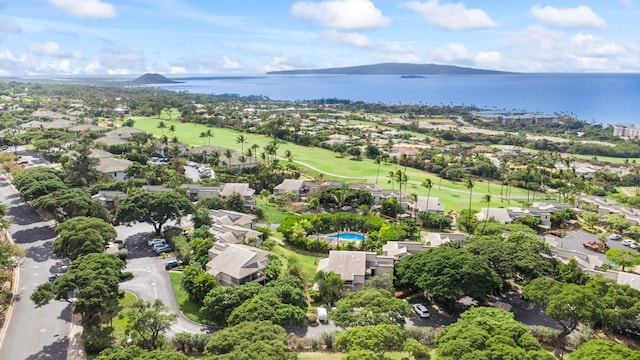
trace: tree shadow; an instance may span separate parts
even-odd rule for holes
[[[8,215],[12,217],[14,223],[20,225],[27,225],[43,221],[39,214],[31,207],[27,204],[23,203],[16,206],[9,207]]]
[[[24,360],[66,360],[67,356],[69,343],[69,339],[65,337],[57,340],[51,344],[45,346],[39,351],[29,356]]]
[[[15,243],[21,244],[25,244],[48,240],[55,238],[55,234],[49,226],[43,225],[44,226],[35,227],[17,231],[12,234]]]
[[[67,322],[71,322],[72,314],[72,306],[71,304],[67,304],[67,305],[60,313],[58,317],[58,319],[63,320]]]
[[[157,256],[147,244],[147,240],[152,233],[153,232],[144,232],[131,235],[124,240],[124,243],[128,251],[127,259],[134,259],[147,257],[152,256]]]
[[[27,257],[37,262],[44,262],[55,258],[52,252],[52,247],[53,241],[49,241],[40,246],[36,246],[29,248],[26,252],[26,257]]]

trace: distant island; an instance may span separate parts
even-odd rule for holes
[[[138,85],[161,84],[176,83],[180,82],[169,79],[162,75],[155,73],[147,73],[133,80],[132,83]]]
[[[459,74],[509,74],[506,72],[471,68],[447,65],[429,64],[391,63],[383,63],[379,64],[346,67],[318,69],[284,70],[267,72],[266,75],[300,75],[304,74],[347,75],[401,75],[412,74],[416,75]]]
[[[423,78],[425,78],[425,76],[419,75],[402,75],[401,78],[406,79]]]

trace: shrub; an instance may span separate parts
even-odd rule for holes
[[[318,315],[314,313],[308,313],[307,315],[307,319],[309,324],[317,324],[318,320]]]
[[[529,331],[538,341],[540,343],[545,346],[553,348],[555,346],[557,338],[561,331],[552,328],[541,326],[528,326]]]
[[[409,327],[404,330],[404,334],[405,338],[410,339],[414,339],[422,344],[427,346],[432,345],[437,334],[439,330],[437,328],[425,327]]]
[[[119,280],[121,281],[126,280],[133,278],[133,276],[132,272],[128,272],[129,271],[125,272],[121,272],[119,276]]]

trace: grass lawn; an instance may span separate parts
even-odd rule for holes
[[[256,207],[262,209],[264,218],[260,222],[268,223],[273,224],[278,224],[282,222],[285,218],[291,215],[290,213],[276,204],[270,203],[267,199],[263,200],[259,195],[255,199],[256,203]]]
[[[112,321],[113,332],[113,336],[117,339],[123,339],[126,326],[126,319],[115,316]],[[124,297],[118,302],[122,309],[120,310],[119,314],[123,314],[124,310],[132,306],[138,299],[134,294],[128,291],[124,291]]]
[[[187,318],[195,322],[200,323],[205,323],[206,321],[204,315],[200,311],[201,305],[196,303],[189,300],[188,295],[180,286],[183,274],[181,272],[177,272],[171,271],[169,274],[172,287],[181,311]]]
[[[346,182],[361,182],[376,183],[386,189],[397,188],[397,184],[393,183],[388,180],[389,171],[406,170],[393,164],[381,163],[378,174],[378,167],[372,159],[353,160],[322,148],[308,147],[282,142],[278,150],[281,155],[287,149],[293,153],[293,160],[296,164],[308,169],[314,174],[323,173],[324,177]],[[231,129],[221,128],[211,128],[204,125],[192,123],[182,123],[166,118],[132,117],[135,121],[135,127],[153,134],[160,135],[162,130],[156,127],[160,120],[164,121],[168,125],[175,125],[176,129],[175,135],[180,141],[191,145],[198,146],[203,144],[203,139],[198,137],[202,131],[211,130],[215,133],[210,145],[220,146],[240,151],[242,147],[235,141],[238,135],[243,134],[247,140],[244,147],[256,143],[262,148],[273,140],[263,135],[242,133]],[[407,191],[403,189],[403,193],[415,193],[423,196],[427,196],[427,189],[419,185],[428,177],[434,182],[430,196],[439,198],[448,210],[452,209],[459,210],[468,206],[469,192],[465,187],[464,183],[445,180],[440,181],[439,176],[417,169],[407,168],[406,173],[408,178]],[[492,207],[520,206],[522,202],[526,201],[526,190],[517,188],[512,189],[511,194],[512,198],[511,205],[500,201],[501,184],[497,182],[487,183],[483,181],[477,180],[472,194],[472,208],[478,210],[485,205],[481,200],[485,194],[492,194]],[[542,200],[540,194],[535,199]],[[546,200],[557,199],[552,196]],[[171,136],[166,129],[165,134]],[[208,142],[205,137],[204,142]]]
[[[271,252],[282,257],[283,263],[286,267],[287,259],[290,256],[294,256],[298,258],[302,265],[307,276],[310,281],[314,276],[317,270],[318,261],[322,258],[326,257],[326,255],[319,257],[312,255],[305,254],[296,252],[292,250],[288,249],[281,245],[277,245]]]

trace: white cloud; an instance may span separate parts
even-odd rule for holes
[[[107,72],[110,75],[127,75],[131,74],[131,70],[129,69],[121,68],[117,68],[115,69],[108,69]]]
[[[290,11],[293,16],[300,19],[318,22],[324,26],[331,29],[346,30],[358,30],[384,27],[390,23],[389,18],[385,17],[379,9],[370,0],[329,0],[318,3],[307,1],[297,2],[293,4]]]
[[[42,55],[56,57],[60,57],[65,55],[65,52],[61,49],[59,44],[52,41],[48,41],[44,43],[33,43],[29,45],[28,50],[32,53],[39,55]]]
[[[624,51],[623,47],[614,41],[594,37],[593,35],[580,33],[574,36],[571,40],[571,51],[581,56],[594,57],[609,57],[622,55]]]
[[[227,70],[235,70],[242,69],[242,65],[239,62],[231,60],[229,57],[223,55],[222,57],[222,61],[221,68]]]
[[[634,0],[620,0],[620,2],[624,7],[628,9],[632,8],[634,4],[633,1]]]
[[[181,66],[171,66],[170,69],[169,74],[185,74],[186,72],[186,68]]]
[[[48,0],[50,4],[62,11],[80,18],[115,18],[117,15],[116,11],[113,5],[99,0]]]
[[[549,6],[543,7],[535,5],[531,7],[531,14],[539,21],[545,24],[561,27],[570,28],[598,28],[605,27],[606,23],[603,19],[593,12],[591,8],[587,6],[580,6],[573,8],[557,8]]]
[[[55,61],[48,63],[48,68],[58,73],[68,74],[71,73],[71,63],[69,59],[60,59],[62,60]]]
[[[470,61],[472,57],[469,52],[467,48],[462,44],[458,43],[449,43],[441,47],[433,49],[429,52],[430,57],[436,62],[441,62],[447,64],[452,64],[466,63]]]
[[[296,68],[296,67],[292,65],[287,57],[283,56],[277,56],[269,59],[267,63],[260,68],[266,72],[273,71],[288,70],[292,70]]]
[[[87,74],[95,74],[102,73],[103,71],[102,65],[98,61],[94,61],[89,64],[84,68],[84,72]]]
[[[413,10],[420,14],[431,24],[439,28],[447,30],[472,30],[490,28],[497,25],[484,10],[475,8],[468,8],[462,3],[454,3],[440,4],[438,0],[430,0],[425,2],[415,1],[405,2],[403,6]]]
[[[372,43],[367,36],[361,33],[357,32],[342,32],[334,30],[329,30],[324,33],[323,36],[330,41],[343,44],[350,45],[363,48],[368,48],[372,46]]]
[[[481,52],[477,54],[474,58],[474,64],[479,67],[489,69],[497,69],[502,61],[502,56],[499,52],[495,51],[490,51],[486,52]]]

